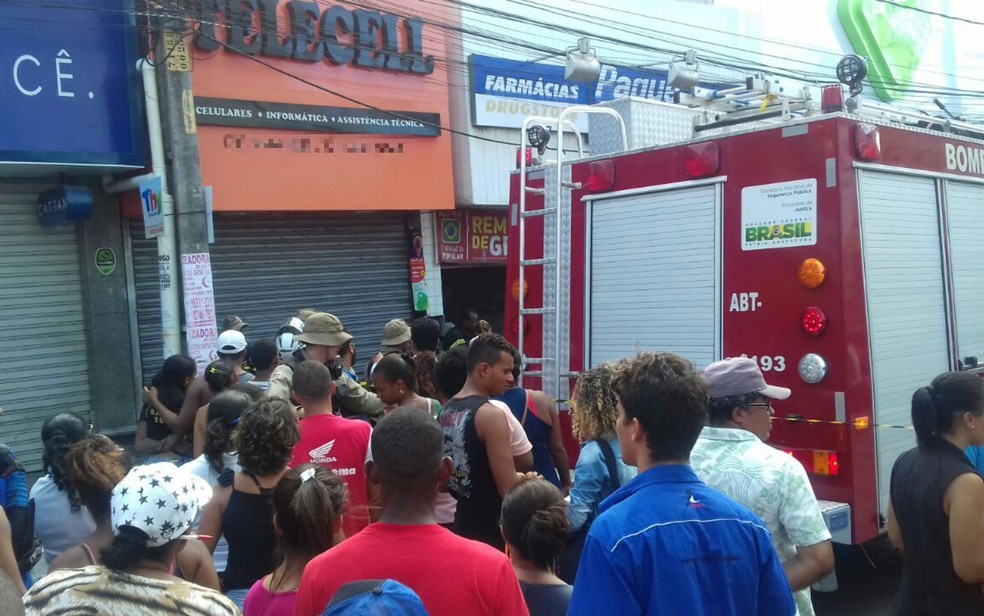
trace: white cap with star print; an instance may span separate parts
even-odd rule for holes
[[[118,533],[121,527],[128,526],[139,529],[147,535],[149,547],[162,546],[178,538],[190,528],[200,511],[212,496],[212,489],[204,480],[187,472],[167,461],[134,467],[113,490],[111,502],[111,520],[114,533]]]

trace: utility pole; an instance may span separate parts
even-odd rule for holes
[[[194,101],[192,90],[191,55],[187,39],[190,14],[185,10],[189,3],[178,0],[168,0],[152,7],[151,26],[154,43],[153,59],[157,66],[156,75],[160,105],[161,122],[167,162],[169,191],[174,198],[178,245],[182,270],[190,255],[204,255],[208,279],[193,281],[200,286],[194,293],[195,301],[193,311],[189,302],[190,280],[182,280],[182,295],[184,299],[184,324],[188,351],[199,363],[199,370],[204,370],[202,348],[214,350],[215,330],[214,298],[211,289],[211,268],[208,259],[207,218],[201,175]]]

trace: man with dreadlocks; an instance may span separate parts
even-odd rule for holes
[[[603,363],[593,370],[582,374],[575,385],[571,400],[572,433],[581,445],[574,475],[575,481],[571,491],[568,512],[570,523],[570,540],[559,564],[559,576],[570,584],[574,583],[581,549],[591,523],[597,515],[599,504],[620,486],[629,482],[636,474],[636,468],[624,465],[615,429],[618,415],[616,397],[610,382],[616,368],[613,364]]]

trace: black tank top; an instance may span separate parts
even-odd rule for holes
[[[979,584],[968,584],[961,581],[954,571],[949,532],[949,519],[944,510],[944,497],[949,486],[960,474],[977,472],[966,456],[958,447],[941,438],[934,438],[930,442],[904,453],[896,462],[892,471],[890,489],[891,501],[901,533],[904,547],[904,559],[902,579],[894,613],[899,616],[934,615],[956,616],[984,614],[984,595]]]
[[[450,399],[443,408],[439,418],[444,434],[445,452],[454,462],[454,472],[448,484],[450,491],[458,501],[453,531],[461,536],[483,542],[503,550],[504,542],[499,531],[499,519],[502,502],[489,465],[485,443],[479,438],[475,425],[475,416],[478,409],[489,400],[480,396]]]
[[[274,510],[272,500],[272,490],[260,488],[262,494],[253,494],[240,491],[234,487],[222,519],[222,533],[229,546],[229,550],[226,570],[221,576],[224,591],[240,589],[248,589],[258,580],[274,569],[274,553],[277,541],[273,526]],[[219,478],[219,483],[224,486],[233,485],[233,473],[228,471]]]

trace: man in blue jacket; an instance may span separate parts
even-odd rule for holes
[[[656,354],[646,353],[627,363],[616,373],[612,383],[619,400],[617,431],[624,462],[638,467],[639,475],[602,502],[585,543],[568,616],[615,614],[621,615],[790,616],[796,612],[793,596],[765,524],[751,511],[701,482],[689,465],[690,452],[707,418],[707,388],[690,363],[671,353]]]

